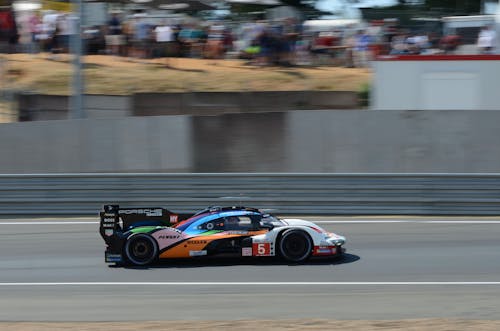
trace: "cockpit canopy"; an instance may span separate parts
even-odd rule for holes
[[[270,229],[275,227],[284,225],[279,219],[272,215],[263,213],[256,209],[251,208],[237,207],[222,208],[218,207],[210,207],[197,213],[186,221],[182,222],[175,226],[178,229],[191,235],[200,234],[209,231],[254,231],[266,228]]]

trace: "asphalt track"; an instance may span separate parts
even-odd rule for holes
[[[0,321],[123,321],[146,320],[216,320],[318,318],[339,319],[398,319],[431,318],[500,319],[500,218],[413,218],[409,217],[369,218],[310,218],[329,230],[347,236],[347,255],[341,260],[316,260],[303,265],[291,265],[274,261],[239,260],[196,262],[177,261],[148,268],[119,268],[107,266],[103,260],[104,245],[98,234],[96,219],[0,219]]]

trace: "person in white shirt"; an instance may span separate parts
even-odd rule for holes
[[[174,42],[174,31],[166,22],[162,22],[162,24],[156,27],[154,30],[156,41],[157,46],[157,50],[156,55],[161,57],[170,56],[172,43]]]
[[[488,26],[484,26],[479,33],[478,37],[477,44],[478,49],[481,54],[490,54],[494,51],[496,39],[496,35],[495,31]]]

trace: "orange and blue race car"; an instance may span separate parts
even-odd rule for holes
[[[279,257],[293,263],[303,262],[312,256],[341,256],[345,250],[343,246],[346,241],[345,237],[326,231],[314,223],[299,219],[281,219],[255,208],[239,207],[210,207],[193,214],[177,214],[163,208],[121,208],[117,205],[105,205],[100,213],[100,233],[106,244],[105,259],[107,263],[141,265],[149,265],[161,259],[173,259],[180,258],[237,256],[242,257]]]

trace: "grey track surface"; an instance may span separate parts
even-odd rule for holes
[[[271,319],[306,318],[362,319],[451,318],[500,319],[500,284],[485,284],[481,282],[500,282],[500,224],[426,223],[433,218],[419,218],[406,223],[380,223],[378,222],[404,218],[370,218],[375,223],[360,223],[320,224],[326,229],[345,235],[348,240],[346,257],[341,261],[325,260],[313,261],[304,265],[251,261],[209,261],[205,263],[179,262],[146,268],[116,268],[107,266],[103,261],[104,244],[98,234],[98,224],[36,225],[4,224],[8,222],[22,223],[27,220],[0,220],[0,321],[87,321]],[[175,285],[180,282],[285,282],[278,285],[193,284]],[[119,284],[123,282],[173,282],[161,285],[143,284]],[[405,284],[405,282],[441,282],[438,284]],[[450,284],[445,282],[479,282],[474,284]],[[85,282],[89,284],[58,284],[68,282]],[[334,218],[338,220],[360,220],[355,218]],[[312,219],[322,221],[332,218],[322,217]],[[291,282],[309,282],[306,284],[285,284]],[[317,284],[320,282],[334,282],[335,284]],[[344,282],[360,282],[349,285]]]

